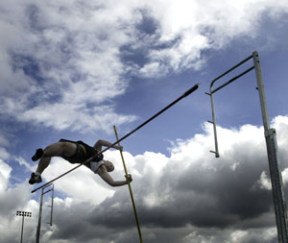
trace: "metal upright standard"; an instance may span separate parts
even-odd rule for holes
[[[272,186],[272,190],[273,196],[274,206],[276,217],[276,221],[278,233],[278,242],[288,243],[287,220],[287,214],[284,196],[283,187],[282,177],[281,173],[279,169],[277,151],[277,146],[276,133],[275,129],[270,128],[268,114],[264,89],[264,85],[261,70],[259,57],[257,52],[253,52],[253,59],[255,67],[257,82],[261,107],[263,123],[265,134],[266,143],[269,163],[270,174]]]
[[[49,184],[42,188],[41,193],[39,209],[38,222],[36,234],[36,243],[39,243],[40,241],[41,222],[42,218],[42,212],[43,200],[43,196],[47,193],[51,192],[51,206],[50,217],[50,221],[49,223],[51,227],[52,225],[52,220],[53,210],[54,192],[54,186],[53,184]],[[47,189],[46,191],[44,190]]]
[[[22,243],[23,241],[23,237],[24,221],[24,217],[32,217],[32,213],[30,212],[21,211],[17,211],[16,214],[18,216],[22,216],[22,222],[21,231],[21,235],[20,242]]]
[[[257,88],[259,95],[265,137],[268,157],[269,166],[272,188],[273,199],[276,221],[277,230],[278,234],[278,241],[282,243],[288,243],[287,220],[287,215],[283,190],[283,186],[281,173],[278,165],[277,148],[276,133],[275,129],[271,129],[269,123],[268,110],[267,112],[266,100],[263,81],[258,53],[255,50],[252,55],[248,57],[236,65],[231,68],[227,71],[211,81],[210,86],[210,92],[205,94],[210,95],[212,114],[212,121],[208,121],[213,124],[215,147],[215,151],[210,151],[214,153],[216,158],[220,157],[218,145],[217,132],[215,110],[213,96],[214,93],[225,87],[229,84],[235,81],[242,76],[254,69],[255,69],[257,82]],[[251,59],[253,60],[253,66],[214,89],[215,82],[224,77],[233,70],[237,68]]]
[[[139,242],[141,243],[143,242],[142,237],[142,235],[139,220],[137,212],[134,198],[132,188],[130,183],[129,182],[128,187],[129,191],[132,205],[133,210],[136,223],[139,237]],[[124,169],[125,174],[126,178],[128,175],[128,171],[125,162],[123,154],[123,153],[120,149],[120,153]],[[113,126],[116,139],[117,140],[119,140],[118,134],[116,126]],[[120,145],[120,143],[117,144]]]

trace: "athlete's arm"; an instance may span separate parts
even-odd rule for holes
[[[102,150],[102,146],[114,148],[118,150],[122,150],[123,148],[124,147],[117,145],[113,145],[112,147],[112,143],[109,142],[105,140],[100,140],[102,139],[98,140],[94,145],[94,148],[99,151],[100,151]]]
[[[131,182],[132,180],[131,176],[128,176],[125,181],[115,181],[109,174],[104,166],[102,166],[97,170],[97,174],[108,184],[113,187],[122,186],[127,184]]]

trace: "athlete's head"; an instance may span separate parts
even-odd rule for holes
[[[106,160],[105,159],[104,164],[108,172],[112,172],[114,170],[114,166],[112,162]]]

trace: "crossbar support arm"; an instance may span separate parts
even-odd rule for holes
[[[248,61],[253,58],[253,55],[250,55],[250,56],[246,58],[237,64],[232,67],[222,74],[217,77],[211,81],[210,86],[210,93],[205,93],[210,96],[210,100],[212,113],[212,121],[209,121],[213,126],[214,139],[214,143],[215,151],[209,151],[213,153],[214,153],[216,158],[220,157],[219,151],[218,140],[216,119],[215,110],[214,99],[213,94],[230,84],[246,74],[255,68],[254,66],[251,67],[239,74],[235,76],[218,87],[216,88],[213,87],[216,82],[217,81]]]

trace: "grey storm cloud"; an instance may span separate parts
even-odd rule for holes
[[[217,160],[213,158],[210,154],[199,159],[181,171],[181,164],[189,163],[189,161],[173,161],[172,157],[167,165],[159,176],[159,180],[153,182],[148,174],[143,176],[142,187],[136,187],[135,192],[143,225],[153,225],[161,227],[180,227],[188,224],[192,224],[201,227],[224,227],[238,224],[243,220],[253,219],[270,210],[272,205],[272,199],[271,192],[260,186],[259,179],[263,171],[267,171],[268,162],[262,147],[266,145],[263,143],[250,146],[247,150],[253,151],[253,153],[246,153],[241,150],[240,145],[231,146],[230,150],[225,153],[221,159]],[[96,224],[103,224],[113,227],[123,227],[123,219],[126,225],[130,225],[131,221],[125,220],[125,215],[130,211],[129,206],[129,200],[122,190],[116,192],[113,197],[106,200],[94,211],[95,221],[91,220]],[[153,206],[145,205],[145,197],[150,193],[160,196],[160,203]],[[209,161],[211,168],[201,165],[203,160]],[[111,211],[112,219],[104,215],[106,210]],[[191,152],[191,159],[193,159],[193,152]],[[114,205],[119,203],[119,207]]]
[[[221,159],[216,159],[208,152],[213,139],[211,126],[203,125],[203,133],[197,134],[190,139],[177,141],[170,149],[171,154],[167,156],[159,153],[147,152],[142,155],[130,156],[129,161],[133,160],[131,171],[134,178],[132,185],[139,217],[145,239],[149,242],[177,242],[177,239],[186,242],[197,239],[206,241],[221,242],[222,237],[226,239],[239,239],[239,242],[263,242],[276,238],[275,231],[269,232],[275,225],[271,190],[269,188],[269,172],[263,132],[263,128],[250,125],[245,125],[237,129],[228,129],[219,127],[219,133],[221,148]],[[130,200],[127,188],[116,188],[114,193],[99,204],[86,201],[72,200],[69,204],[62,200],[56,200],[54,208],[54,225],[50,235],[43,235],[43,239],[47,239],[51,242],[58,242],[62,240],[93,242],[105,242],[109,241],[122,242],[132,242],[137,241],[137,232]],[[1,207],[0,214],[6,217],[27,199],[29,193],[26,187],[25,197],[20,193],[21,187],[6,191],[6,199]],[[276,117],[273,123],[279,135],[279,157],[283,159],[287,158],[287,141],[284,135],[288,125],[287,117]],[[288,181],[285,173],[287,165],[287,161],[281,161],[284,182]]]
[[[151,237],[148,242],[163,242],[175,242],[173,237],[167,237],[170,233],[185,241],[189,242],[190,237],[208,240],[211,236],[214,242],[221,242],[220,232],[224,232],[228,238],[241,237],[242,242],[262,242],[268,239],[275,239],[275,232],[270,234],[270,230],[275,224],[271,191],[264,186],[261,175],[269,173],[263,132],[262,128],[246,125],[237,130],[231,130],[220,128],[220,136],[229,144],[224,150],[221,159],[216,159],[208,152],[209,140],[212,139],[211,131],[205,126],[205,133],[196,135],[192,139],[180,142],[172,148],[170,156],[158,171],[153,171],[153,163],[157,163],[156,159],[159,155],[155,156],[155,161],[151,161],[151,156],[146,156],[135,157],[136,164],[141,161],[142,174],[134,177],[133,187],[138,214],[143,230],[148,234],[144,237]],[[117,242],[125,242],[121,237],[121,232],[125,232],[126,237],[137,237],[137,233],[129,196],[127,188],[121,188],[116,190],[113,196],[106,198],[103,202],[96,206],[86,204],[71,208],[66,216],[60,220],[62,226],[57,233],[52,236],[56,239],[67,238],[69,234],[88,240],[87,235],[94,234],[106,239],[116,237]],[[281,158],[287,157],[287,151],[281,147],[288,144],[280,139],[279,154]],[[195,150],[203,141],[207,144],[201,152]],[[160,234],[164,229],[168,230],[168,234]],[[69,218],[78,219],[74,222],[67,218],[71,214]],[[227,132],[229,136],[223,137]],[[79,225],[79,220],[84,223]],[[250,133],[250,137],[245,136]],[[206,149],[206,154],[202,153]],[[64,224],[69,220],[69,224]]]
[[[167,197],[159,205],[150,207],[143,203],[143,198],[146,194],[146,190],[136,191],[137,198],[139,203],[138,208],[142,224],[149,226],[168,227],[179,227],[191,224],[201,227],[223,227],[235,225],[245,219],[251,219],[260,215],[268,211],[272,205],[272,201],[271,192],[255,186],[261,173],[261,166],[258,168],[241,166],[235,173],[228,168],[224,168],[214,172],[200,171],[194,168],[186,171],[175,185],[166,183],[163,189],[160,180],[155,193],[162,197]],[[133,221],[126,216],[131,214],[131,210],[128,195],[123,196],[123,191],[115,193],[114,197],[105,201],[98,207],[94,210],[92,223],[114,227],[133,226]],[[165,176],[171,179],[171,174],[165,173],[161,180],[166,181]],[[147,189],[149,192],[149,182],[146,182]],[[112,217],[106,215],[107,210]],[[164,190],[169,196],[163,195]],[[115,208],[115,202],[120,206]]]
[[[276,238],[275,223],[271,191],[267,185],[269,181],[268,164],[262,127],[247,125],[243,126],[238,129],[227,129],[219,127],[219,134],[221,146],[221,159],[216,159],[208,152],[213,139],[211,127],[203,125],[203,133],[198,134],[187,140],[180,140],[170,148],[171,154],[167,156],[150,152],[139,155],[133,156],[126,153],[129,161],[133,160],[131,171],[134,178],[132,185],[141,226],[145,241],[150,243],[163,242],[223,242],[227,241],[234,242],[270,242]],[[137,231],[127,187],[116,188],[113,194],[97,205],[93,202],[69,199],[56,199],[54,206],[54,223],[53,228],[43,233],[43,238],[49,242],[56,243],[66,240],[73,242],[137,242]],[[286,117],[277,117],[273,123],[279,133],[279,158],[287,158],[287,141],[283,133],[287,132],[288,122]],[[19,203],[15,203],[8,191],[5,195],[9,198],[0,210],[1,215],[6,216],[5,212],[14,212]],[[286,161],[281,161],[284,182],[287,182]],[[15,194],[22,205],[26,197],[21,201],[20,192]],[[34,230],[30,227],[30,234],[35,235]],[[26,188],[26,194],[30,194]]]

